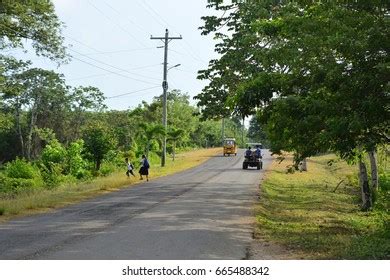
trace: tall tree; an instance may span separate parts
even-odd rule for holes
[[[170,141],[172,141],[173,149],[172,148],[173,161],[175,161],[175,153],[177,140],[178,142],[182,136],[184,132],[184,130],[180,129],[173,128],[167,133],[168,137],[167,140]]]
[[[364,1],[346,2],[266,1],[231,1],[229,5],[217,0],[210,2],[209,6],[226,12],[222,17],[206,17],[203,32],[207,34],[213,31],[221,41],[215,48],[221,55],[220,59],[210,63],[207,73],[211,73],[207,78],[217,81],[220,89],[228,88],[229,96],[226,100],[232,104],[244,108],[266,109],[269,120],[279,127],[284,140],[278,142],[279,148],[288,149],[289,147],[309,156],[315,153],[321,145],[338,153],[343,158],[351,160],[362,152],[372,150],[378,145],[388,141],[389,113],[389,42],[389,4],[381,1],[369,2]],[[239,77],[232,86],[231,79],[222,79],[223,68]],[[292,104],[297,104],[300,109],[294,111],[288,107]],[[206,100],[208,92],[203,92],[199,97]],[[225,25],[227,30],[226,35],[219,34]],[[288,110],[278,110],[286,104]],[[311,127],[302,131],[302,125]],[[291,95],[295,98],[283,100]],[[287,119],[288,123],[279,123]],[[363,164],[359,165],[364,172]],[[370,205],[362,205],[367,209]],[[316,127],[319,118],[321,122]]]
[[[66,59],[65,49],[63,45],[64,39],[61,35],[61,23],[56,14],[52,1],[48,0],[36,0],[26,1],[20,0],[6,1],[0,1],[0,49],[13,48],[21,47],[25,49],[25,42],[29,41],[35,50],[37,55],[41,55],[57,61],[62,62]]]
[[[165,128],[163,125],[159,124],[149,124],[143,123],[139,125],[142,130],[142,137],[145,142],[146,142],[145,149],[146,157],[148,157],[151,144],[151,141],[155,139],[160,140],[162,136],[166,134]]]
[[[115,140],[109,132],[107,128],[99,124],[94,124],[84,130],[83,137],[85,148],[88,153],[95,163],[95,168],[97,172],[100,168],[105,155],[111,150],[115,148],[116,145]]]

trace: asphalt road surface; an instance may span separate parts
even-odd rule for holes
[[[240,150],[238,155],[228,157],[216,156],[199,166],[189,170],[127,188],[49,213],[22,218],[0,224],[0,259],[237,259],[245,259],[252,239],[254,217],[253,206],[256,201],[260,180],[264,173],[253,168],[242,170],[243,150]],[[272,159],[266,151],[263,160],[265,169]]]

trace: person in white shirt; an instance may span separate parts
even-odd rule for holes
[[[134,167],[132,163],[130,162],[128,158],[127,159],[126,157],[125,162],[127,166],[127,170],[126,173],[127,177],[130,177],[130,174],[134,176],[135,178],[135,174],[133,172]]]

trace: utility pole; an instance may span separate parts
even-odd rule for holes
[[[242,121],[242,144],[245,149],[244,135],[245,129],[245,117],[243,114]]]
[[[223,146],[223,142],[225,138],[225,119],[223,116],[222,121],[222,128],[221,132],[222,144]]]
[[[157,39],[163,41],[164,45],[164,57],[163,78],[162,86],[163,90],[163,110],[162,123],[164,127],[166,132],[167,132],[167,88],[168,90],[167,76],[168,68],[167,70],[168,60],[168,45],[171,40],[178,39],[182,39],[182,36],[178,37],[169,37],[169,33],[167,28],[165,31],[165,36],[163,37],[155,37],[151,36],[152,41],[153,40]],[[166,135],[164,135],[164,137],[162,145],[162,153],[161,166],[163,167],[165,166],[166,158]]]

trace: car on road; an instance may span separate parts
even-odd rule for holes
[[[262,157],[261,155],[257,155],[256,152],[256,150],[253,150],[250,154],[250,155],[245,154],[244,157],[243,165],[243,169],[248,169],[248,167],[256,167],[258,171],[259,170],[263,168]],[[248,143],[247,146],[253,146],[253,147],[261,149],[262,148],[262,144],[260,143]]]

